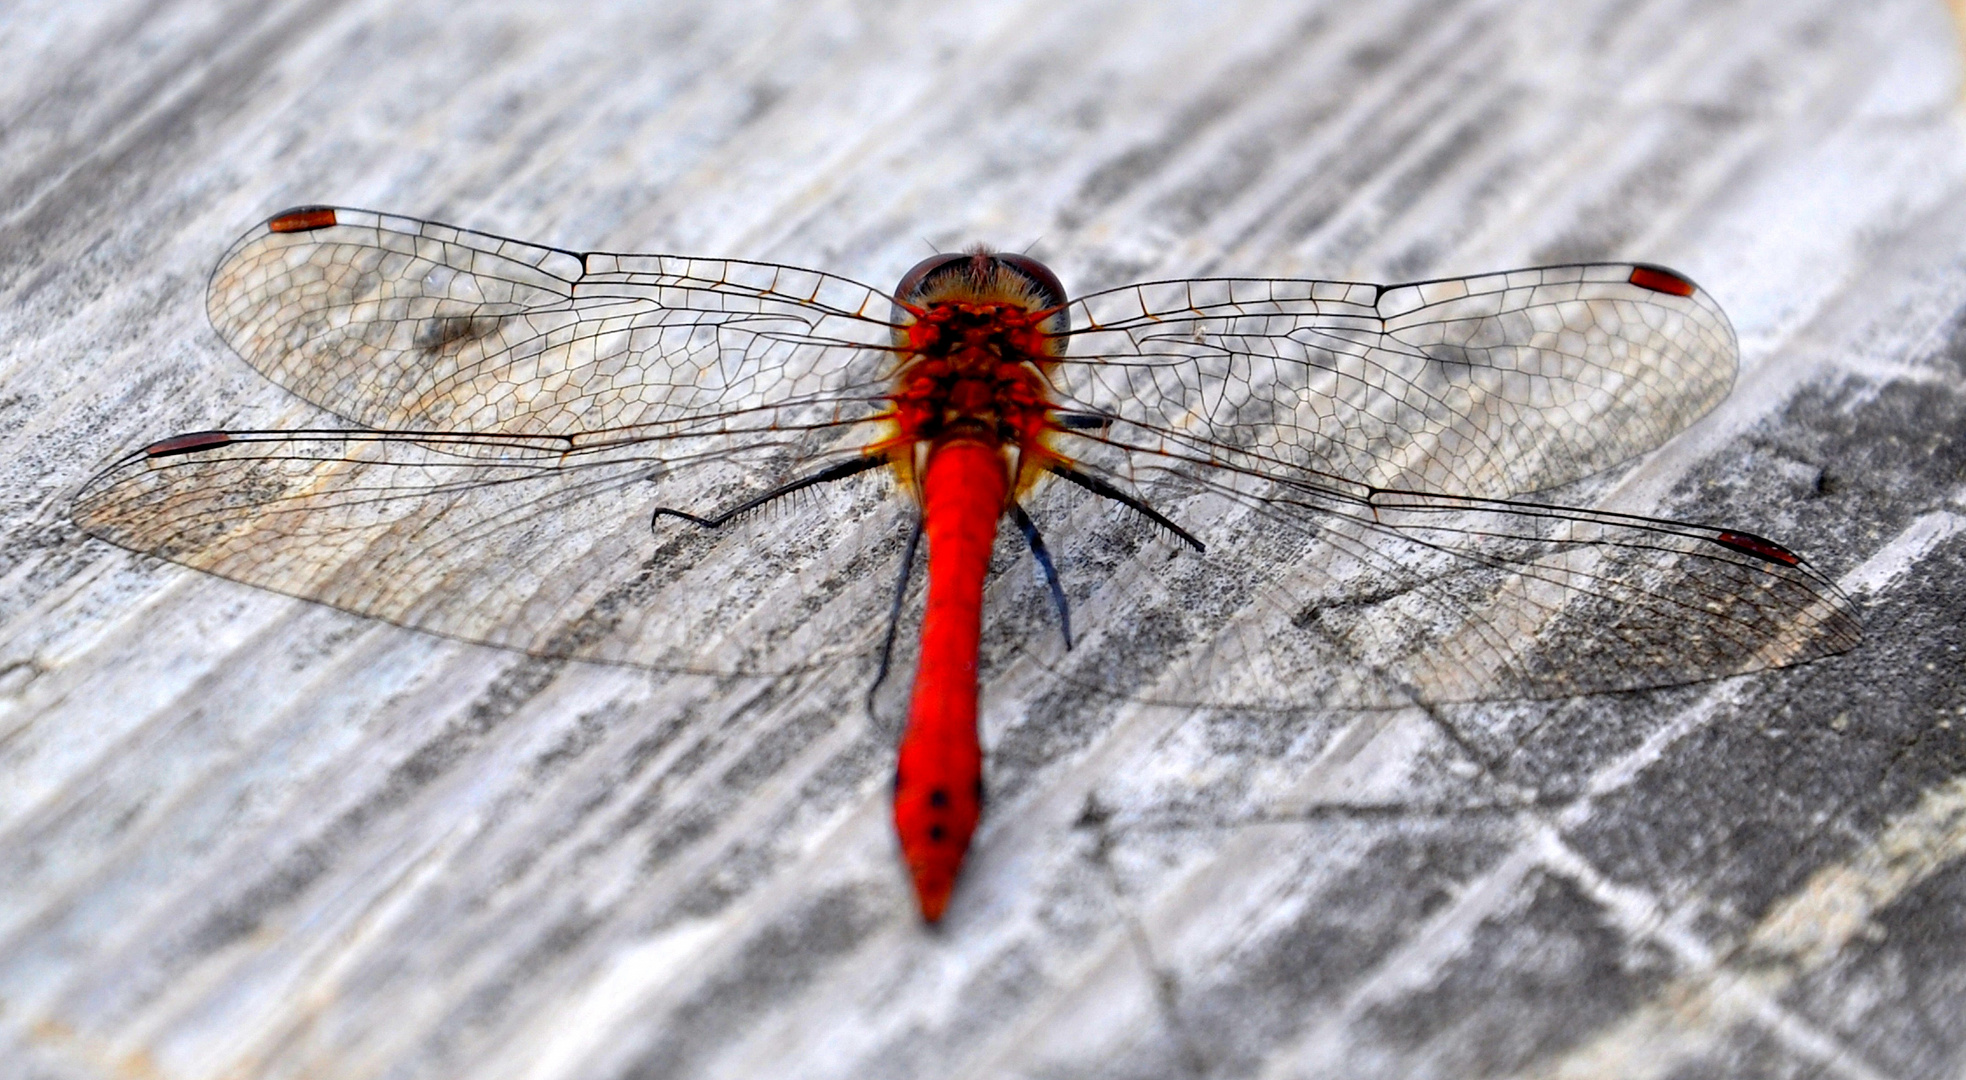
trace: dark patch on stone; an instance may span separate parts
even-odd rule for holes
[[[1490,821],[1477,823],[1340,822],[1316,827],[1333,840],[1362,833],[1371,839],[1357,852],[1351,842],[1324,844],[1307,838],[1300,857],[1317,883],[1288,901],[1288,915],[1268,924],[1207,965],[1190,967],[1170,1003],[1188,1037],[1185,1046],[1165,1045],[1116,1073],[1125,1076],[1181,1075],[1183,1060],[1196,1057],[1211,1064],[1214,1076],[1256,1075],[1277,1049],[1289,1045],[1415,934],[1473,879],[1489,870],[1505,851],[1511,830]],[[1343,869],[1333,874],[1329,865],[1334,857],[1345,858]]]
[[[421,745],[390,771],[368,799],[353,806],[332,821],[315,839],[304,844],[276,865],[274,871],[253,881],[235,900],[224,903],[186,936],[186,948],[195,954],[212,952],[257,931],[270,914],[296,899],[332,868],[337,854],[354,846],[380,821],[403,809],[422,791],[474,752],[486,737],[546,687],[566,662],[528,658],[510,667],[493,681],[463,717]]]
[[[757,1021],[807,988],[834,961],[851,953],[886,920],[892,909],[885,899],[860,888],[848,887],[827,892],[754,935],[672,1014],[630,1064],[615,1074],[623,1080],[697,1075],[707,1059],[748,1035]]]
[[[259,877],[236,898],[209,916],[187,935],[184,949],[195,956],[216,951],[258,931],[268,914],[299,897],[332,867],[333,848],[318,843],[308,845],[292,853],[273,868],[272,872]]]
[[[1539,873],[1522,883],[1531,896],[1527,909],[1494,917],[1476,928],[1470,946],[1424,988],[1367,1010],[1355,1035],[1370,1039],[1376,1060],[1388,1052],[1422,1059],[1439,1075],[1485,1076],[1517,1074],[1577,1044],[1651,998],[1673,973],[1670,959],[1650,943],[1631,940],[1600,907],[1566,879]],[[1402,1072],[1396,1064],[1387,1075]]]
[[[576,910],[560,917],[540,930],[531,945],[519,952],[463,993],[422,1041],[426,1061],[446,1065],[471,1046],[484,1031],[498,1029],[516,1010],[537,1001],[541,992],[541,972],[566,968],[566,960],[606,924],[605,913]]]
[[[1784,998],[1786,1003],[1857,1049],[1877,1074],[1893,1076],[1957,1076],[1966,1057],[1966,957],[1966,858],[1956,858],[1873,914],[1866,929],[1825,969],[1807,977]]]

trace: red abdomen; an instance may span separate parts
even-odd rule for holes
[[[894,796],[894,819],[904,858],[912,877],[923,917],[931,923],[941,918],[980,815],[982,795],[982,759],[977,729],[977,663],[983,587],[1008,484],[1004,462],[997,448],[980,439],[958,438],[934,448],[921,483],[929,581],[919,660],[907,726],[899,749]]]

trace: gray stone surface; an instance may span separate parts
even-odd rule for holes
[[[1937,2],[1135,3],[902,2],[761,5],[13,4],[0,19],[0,525],[0,1077],[109,1077],[1957,1077],[1966,1062],[1966,292],[1966,141],[1958,28]],[[993,803],[947,923],[927,931],[915,919],[886,823],[892,737],[857,708],[864,686],[834,672],[738,683],[542,661],[420,635],[136,557],[80,536],[65,515],[73,490],[111,454],[184,429],[301,424],[312,414],[224,351],[203,318],[204,278],[232,237],[274,209],[315,200],[372,206],[570,247],[774,258],[885,285],[932,245],[1030,245],[1077,291],[1143,277],[1233,273],[1393,280],[1575,258],[1640,258],[1680,267],[1721,299],[1740,333],[1744,366],[1733,397],[1666,448],[1565,498],[1746,528],[1797,547],[1859,601],[1869,638],[1860,651],[1796,669],[1664,691],[1403,712],[1221,713],[1094,698],[1005,678],[984,687]]]

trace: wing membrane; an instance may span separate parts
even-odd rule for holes
[[[632,440],[568,450],[561,439],[329,432],[244,432],[192,452],[129,456],[90,482],[76,501],[75,519],[85,530],[110,542],[224,577],[406,626],[531,654],[711,673],[767,673],[820,664],[866,651],[870,642],[837,627],[874,627],[887,599],[867,567],[893,555],[882,535],[850,536],[886,495],[865,483],[834,487],[830,516],[819,525],[768,518],[713,531],[650,515],[655,506],[720,507],[776,481],[787,461],[834,462],[857,452],[788,441],[735,453],[721,439],[664,439],[653,457],[650,443]],[[820,618],[807,589],[823,591],[842,612]]]
[[[1070,679],[1102,688],[1125,687],[1159,700],[1211,705],[1362,707],[1559,697],[1683,684],[1799,663],[1848,650],[1861,642],[1861,626],[1849,599],[1813,566],[1769,541],[1709,526],[1536,504],[1279,482],[1227,471],[1198,478],[1166,471],[1146,484],[1147,498],[1210,541],[1207,560],[1150,560],[1152,571],[1129,567],[1084,599],[1092,636],[1083,650],[1046,659]]]
[[[241,357],[278,384],[343,418],[373,429],[567,435],[657,424],[704,424],[818,400],[865,417],[880,409],[885,389],[878,350],[853,365],[844,357],[891,344],[886,297],[863,285],[818,272],[762,263],[655,255],[578,254],[423,221],[346,208],[314,207],[282,214],[246,234],[224,255],[209,284],[208,313],[221,336]]]
[[[1499,499],[1576,480],[1656,447],[1714,406],[1731,387],[1738,357],[1733,330],[1711,297],[1674,273],[1642,264],[1610,263],[1547,267],[1395,286],[1306,280],[1212,279],[1150,283],[1088,295],[1073,304],[1073,360],[1060,369],[1060,389],[1079,408],[1117,420],[1105,435],[1130,450],[1171,450],[1202,462],[1226,456],[1260,467],[1299,470],[1370,486]]]

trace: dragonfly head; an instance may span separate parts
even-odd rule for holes
[[[994,252],[980,246],[964,252],[937,254],[921,261],[903,275],[894,290],[893,322],[900,328],[913,321],[921,311],[940,305],[1005,305],[1026,313],[1053,312],[1036,327],[1052,339],[1051,355],[1063,354],[1063,335],[1071,328],[1066,293],[1057,276],[1039,261],[1020,254]],[[897,345],[906,345],[906,329],[896,329]]]

